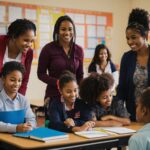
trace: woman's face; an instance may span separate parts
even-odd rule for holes
[[[25,52],[32,47],[33,43],[35,39],[35,34],[33,30],[27,30],[25,33],[14,39],[13,38],[15,46],[18,50],[19,52],[23,52],[24,51]]]
[[[64,21],[60,24],[59,33],[59,42],[62,43],[70,43],[70,42],[74,36],[74,31],[72,23],[68,21]]]
[[[127,43],[130,47],[132,50],[137,51],[141,50],[141,49],[146,43],[145,42],[146,38],[142,36],[141,35],[141,34],[137,32],[137,31],[132,29],[128,29],[126,32],[126,35]]]
[[[78,86],[76,82],[75,81],[71,81],[67,83],[66,83],[62,89],[60,89],[60,92],[66,102],[69,103],[73,104],[78,96]]]
[[[108,54],[106,49],[101,49],[99,52],[99,56],[100,62],[106,62],[108,58]]]
[[[113,95],[113,89],[108,89],[110,90],[103,91],[99,96],[97,101],[98,101],[101,106],[105,109],[106,109],[110,106],[111,106]]]

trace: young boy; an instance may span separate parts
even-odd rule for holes
[[[18,62],[14,61],[6,62],[2,70],[2,74],[3,88],[1,92],[0,93],[0,116],[0,132],[7,132],[11,133],[18,132],[25,132],[31,130],[36,127],[36,121],[35,116],[32,111],[30,107],[30,105],[27,100],[22,94],[18,93],[19,88],[20,88],[25,70],[22,64]],[[24,112],[24,115],[22,119],[24,121],[20,122],[19,119],[21,113],[20,113],[19,117],[16,117],[15,114],[20,111],[21,112]],[[2,114],[3,113],[7,116],[5,117],[3,117]],[[7,117],[8,118],[6,122],[6,118]],[[10,115],[14,114],[13,115],[13,116]]]

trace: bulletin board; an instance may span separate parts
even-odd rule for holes
[[[100,43],[106,44],[110,49],[111,47],[111,35],[113,23],[113,18],[112,13],[107,12],[91,11],[75,9],[62,8],[54,7],[50,7],[26,4],[24,4],[8,2],[1,1],[0,4],[0,34],[5,34],[7,33],[7,29],[10,23],[15,20],[19,18],[26,18],[32,21],[36,24],[37,30],[37,36],[33,46],[34,52],[34,58],[33,63],[37,65],[39,55],[43,46],[53,40],[52,37],[53,33],[54,25],[58,17],[65,14],[70,16],[73,20],[75,24],[77,37],[76,38],[76,43],[83,47],[84,51],[85,58],[85,62],[86,62],[90,61],[93,56],[94,52],[94,50],[97,44]]]

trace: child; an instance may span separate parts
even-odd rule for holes
[[[91,120],[95,121],[95,126],[116,126],[129,125],[130,123],[129,115],[124,107],[123,102],[118,100],[113,99],[113,90],[114,80],[112,75],[108,73],[104,73],[100,75],[101,74],[96,73],[92,73],[89,77],[85,78],[81,83],[80,88],[80,97],[81,97],[83,101],[85,101],[90,108],[89,111],[89,113],[86,112],[87,116]]]
[[[78,88],[77,83],[75,77],[71,72],[67,71],[61,75],[61,76],[59,80],[59,90],[61,95],[61,99],[51,99],[49,106],[49,110],[48,114],[49,118],[49,127],[54,129],[66,132],[70,132],[83,131],[88,130],[94,126],[94,122],[90,121],[85,122],[82,115],[82,111],[84,110],[84,104],[81,100],[77,99],[78,95]]]
[[[130,138],[129,143],[129,150],[149,150],[150,148],[150,88],[147,88],[137,100],[136,107],[136,118],[138,122],[142,122],[147,124],[146,125]]]
[[[18,91],[22,83],[23,75],[25,72],[23,65],[21,63],[14,61],[6,62],[2,70],[2,74],[3,88],[1,92],[0,93],[0,114],[4,112],[5,113],[8,115],[12,113],[10,112],[16,112],[20,110],[24,110],[23,122],[17,124],[17,123],[12,123],[11,120],[13,120],[18,119],[18,120],[15,121],[18,122],[19,119],[19,118],[12,118],[12,115],[8,116],[8,118],[7,122],[0,120],[0,132],[11,132],[9,133],[18,132],[25,132],[30,130],[35,127],[36,127],[36,123],[35,116],[32,111],[30,107],[30,105],[27,100],[23,95],[18,93]],[[21,115],[20,113],[19,116]]]

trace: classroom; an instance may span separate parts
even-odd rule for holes
[[[37,73],[38,67],[38,62],[41,51],[44,45],[52,41],[54,36],[53,33],[55,22],[59,16],[64,15],[68,15],[72,18],[75,23],[76,31],[76,43],[83,47],[84,55],[83,65],[84,71],[84,77],[88,77],[88,67],[91,62],[94,55],[94,51],[97,44],[101,43],[106,44],[111,54],[111,59],[117,68],[119,73],[120,67],[121,59],[124,53],[130,50],[132,46],[129,46],[127,42],[128,38],[126,36],[126,29],[128,25],[128,18],[130,13],[132,9],[137,8],[141,8],[146,10],[150,13],[150,1],[148,0],[85,0],[28,0],[24,1],[20,0],[0,0],[0,30],[0,34],[6,34],[7,28],[10,24],[13,21],[19,17],[23,17],[27,16],[27,19],[32,20],[35,24],[37,28],[37,33],[35,41],[32,46],[34,50],[33,55],[33,60],[32,62],[28,85],[27,84],[26,96],[30,103],[35,109],[34,111],[38,110],[38,108],[42,108],[44,104],[44,99],[46,92],[46,88],[47,84],[39,80]],[[91,148],[95,148],[95,145],[99,145],[103,148],[112,148],[107,146],[107,142],[114,147],[118,147],[118,150],[121,150],[121,146],[127,146],[131,133],[124,136],[120,135],[112,135],[111,138],[104,138],[102,143],[95,139],[90,141],[90,142],[86,139],[80,138],[78,139],[69,133],[69,135],[73,142],[69,145],[66,144],[68,141],[61,142],[62,147],[57,145],[55,143],[51,145],[46,143],[46,145],[37,143],[33,143],[29,141],[29,147],[24,144],[18,147],[16,138],[12,143],[10,141],[10,148],[19,149],[29,149],[35,147],[35,149],[74,149],[82,147],[86,149],[91,143]],[[135,130],[140,129],[143,124],[133,124],[128,128]],[[13,138],[8,135],[1,134],[5,137],[0,140],[4,140],[4,144],[8,143],[7,138],[13,141]],[[147,43],[150,44],[150,34],[147,33]],[[38,125],[44,125],[43,119]],[[20,139],[17,141],[24,143],[24,139]]]

